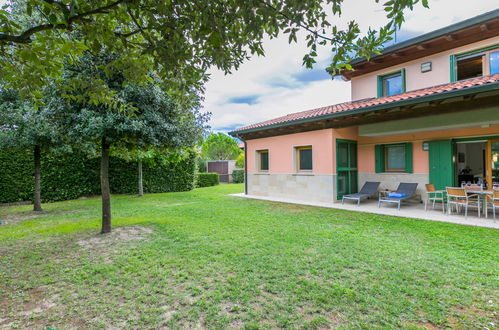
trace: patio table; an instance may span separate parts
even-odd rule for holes
[[[467,193],[471,194],[475,194],[479,195],[479,198],[483,199],[483,204],[482,202],[483,208],[483,213],[485,214],[485,218],[488,218],[488,214],[487,201],[488,200],[487,196],[493,194],[493,190],[466,190]]]

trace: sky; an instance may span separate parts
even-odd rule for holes
[[[291,113],[343,102],[350,100],[350,83],[339,79],[333,79],[325,72],[330,54],[327,49],[320,50],[318,63],[310,70],[302,66],[302,57],[307,51],[304,42],[289,45],[285,34],[282,38],[264,41],[265,57],[253,57],[228,76],[217,70],[211,70],[211,78],[206,87],[204,110],[212,113],[209,124],[214,132],[228,132],[236,128]],[[426,33],[498,8],[497,0],[429,0],[429,9],[419,6],[406,13],[406,21],[397,35],[398,42]],[[342,16],[334,21],[338,26],[345,26],[346,22],[355,19],[364,32],[370,26],[374,28],[384,25],[386,21],[381,5],[372,0],[345,0]]]

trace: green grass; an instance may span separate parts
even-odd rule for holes
[[[0,218],[9,224],[0,226],[0,328],[103,328],[107,327],[132,328],[278,328],[430,328],[495,328],[489,324],[497,322],[499,234],[496,230],[336,210],[250,200],[226,196],[243,190],[242,185],[222,185],[189,192],[147,195],[141,198],[133,196],[114,196],[112,203],[115,234],[99,236],[100,200],[92,198],[44,205],[45,212],[33,216],[29,205],[0,207]],[[137,228],[137,233],[126,236],[130,226]]]

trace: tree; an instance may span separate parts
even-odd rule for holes
[[[16,147],[21,148],[33,148],[34,180],[34,190],[33,199],[34,211],[42,211],[41,198],[41,164],[42,150],[53,149],[57,149],[61,139],[61,137],[56,128],[47,116],[48,114],[45,109],[35,110],[32,104],[21,100],[16,92],[12,90],[0,90],[0,148]]]
[[[246,167],[245,166],[245,156],[243,152],[237,157],[236,162],[236,166],[242,168]]]
[[[297,42],[298,31],[306,32],[305,40],[309,49],[303,60],[304,65],[311,67],[315,62],[318,47],[328,47],[332,52],[332,61],[328,71],[333,75],[352,68],[348,63],[352,58],[362,56],[368,57],[379,52],[383,44],[390,40],[393,31],[403,23],[405,10],[413,8],[420,0],[389,0],[383,4],[388,22],[378,30],[361,31],[357,23],[352,20],[344,30],[333,22],[341,13],[342,0],[227,0],[223,1],[185,0],[168,1],[160,0],[12,0],[0,10],[0,78],[23,94],[37,99],[41,98],[40,90],[51,80],[61,78],[65,63],[75,61],[86,51],[99,52],[104,49],[119,55],[106,65],[105,70],[120,69],[129,81],[144,83],[149,81],[149,72],[156,72],[162,79],[164,87],[177,102],[191,102],[190,95],[202,92],[211,66],[229,73],[252,55],[264,55],[262,40],[266,37],[277,38],[282,32],[289,37],[289,42]],[[98,76],[88,76],[86,80],[64,80],[68,89],[79,89],[86,85],[88,93],[82,96],[90,103],[119,103],[114,94]],[[87,86],[100,86],[99,92]],[[421,0],[423,6],[427,6],[427,0]]]
[[[164,164],[173,163],[171,162],[179,161],[178,152],[162,148],[150,146],[146,148],[120,149],[115,148],[113,153],[114,155],[127,161],[137,162],[137,173],[138,195],[140,197],[144,196],[143,175],[143,165],[150,166],[154,166],[159,163]]]
[[[203,143],[202,148],[202,153],[205,158],[209,160],[233,160],[237,158],[242,152],[238,145],[237,141],[231,137],[225,134],[221,133],[211,133],[206,139]]]
[[[150,75],[150,83],[144,86],[128,83],[122,71],[105,71],[106,65],[118,55],[103,53],[98,55],[87,53],[74,65],[68,65],[63,76],[69,81],[75,78],[81,80],[96,75],[120,100],[120,104],[87,104],[82,96],[87,90],[77,89],[71,92],[62,88],[54,89],[53,95],[45,101],[52,112],[52,117],[73,144],[91,154],[100,153],[101,162],[102,226],[101,233],[111,232],[111,207],[109,181],[109,157],[111,152],[118,154],[123,150],[146,150],[150,147],[178,150],[195,144],[203,134],[206,117],[197,108],[193,109],[180,108],[172,102],[161,88],[157,77]]]

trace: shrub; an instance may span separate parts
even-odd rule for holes
[[[205,187],[214,186],[219,184],[219,174],[217,173],[198,173],[197,180],[197,187]]]
[[[99,165],[101,161],[97,158],[89,159],[83,153],[60,154],[53,154],[45,152],[42,155],[42,172],[41,193],[43,202],[59,201],[100,194]],[[33,151],[28,149],[8,149],[0,151],[0,203],[27,201],[32,199],[33,191]],[[153,167],[143,166],[143,176],[144,192],[169,192],[190,190],[194,187],[196,156],[194,152],[190,152],[185,156],[176,162],[165,165],[159,164]],[[119,194],[136,193],[138,189],[137,176],[137,163],[125,161],[111,156],[110,163],[110,187],[112,193]]]
[[[198,172],[201,173],[205,173],[207,170],[206,164],[207,160],[204,158],[199,158],[198,156],[197,160]]]
[[[243,183],[244,181],[244,169],[234,169],[232,174],[233,182],[234,183]]]

